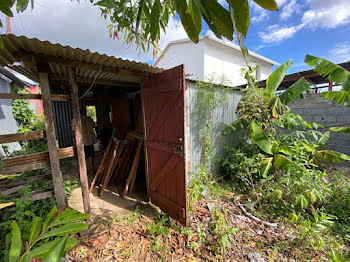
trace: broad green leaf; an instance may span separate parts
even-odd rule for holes
[[[329,128],[330,131],[335,132],[350,133],[350,127],[333,127]]]
[[[261,163],[261,175],[262,175],[264,179],[265,177],[266,179],[267,175],[272,167],[272,165],[273,157],[271,157],[269,158],[264,159]]]
[[[229,125],[223,130],[223,135],[227,135],[232,133],[235,132],[242,130],[248,127],[249,126],[249,122],[245,119],[241,117],[233,122]]]
[[[56,238],[56,239],[42,245],[32,250],[31,253],[32,258],[37,258],[35,259],[42,258],[43,258],[49,251],[52,247],[56,245],[61,238]],[[68,238],[67,241],[66,245],[65,250],[66,251],[70,250],[78,244],[78,240],[74,238]]]
[[[248,0],[229,0],[227,1],[229,4],[231,8],[232,6],[233,12],[234,20],[236,30],[238,31],[245,37],[247,34],[249,26],[249,7]]]
[[[152,8],[150,26],[150,30],[151,28],[150,35],[152,40],[156,40],[157,35],[158,37],[159,30],[159,26],[160,14],[162,7],[160,1],[161,0],[155,0]]]
[[[268,78],[266,82],[266,91],[267,91],[272,94],[274,94],[282,81],[283,80],[286,73],[291,66],[292,65],[292,61],[291,59],[289,60],[280,66],[275,70],[272,73]]]
[[[278,169],[281,170],[285,171],[285,172],[289,173],[291,169],[294,164],[292,160],[285,156],[280,154],[279,154],[275,156],[273,166]]]
[[[42,220],[40,217],[36,217],[36,215],[33,219],[31,228],[30,230],[29,245],[32,245],[36,239],[39,235],[41,231],[43,221]]]
[[[57,212],[57,208],[55,207],[53,208],[52,208],[43,224],[42,229],[42,231],[45,231],[50,225],[54,220]]]
[[[308,201],[304,195],[300,194],[301,195],[298,195],[295,201],[295,203],[296,205],[301,207],[301,209],[305,209],[308,205]]]
[[[280,189],[276,189],[272,194],[273,199],[278,200],[280,200],[282,197],[282,191]]]
[[[278,7],[276,1],[274,0],[254,0],[255,4],[256,3],[265,9],[272,11],[278,11]]]
[[[336,151],[328,150],[320,150],[322,151],[317,151],[316,154],[317,157],[327,162],[337,162],[350,161],[350,156],[347,155]]]
[[[0,11],[4,13],[6,15],[10,17],[13,17],[13,12],[12,14],[11,8],[15,2],[16,1],[10,0],[1,0],[0,3]]]
[[[317,199],[315,194],[313,192],[309,191],[307,191],[306,194],[307,198],[313,203],[315,203]]]
[[[61,226],[60,227],[51,229],[49,232],[47,232],[41,236],[41,239],[43,239],[54,236],[62,236],[75,233],[82,231],[86,229],[88,225],[85,223],[75,223],[73,224],[68,224]]]
[[[330,92],[325,92],[321,93],[322,96],[327,99],[331,101],[333,101],[344,106],[349,106],[350,104],[350,93],[346,91],[328,91]]]
[[[197,33],[197,28],[190,13],[189,12],[188,7],[186,1],[180,0],[174,0],[175,8],[179,15],[180,16],[181,22],[189,38],[195,43],[199,42],[199,33]]]
[[[19,258],[21,252],[22,246],[21,232],[19,227],[17,223],[15,221],[11,223],[12,232],[11,230],[12,237],[11,235],[11,242],[9,254],[9,262],[17,262]]]
[[[279,141],[275,141],[272,146],[271,151],[273,155],[277,154],[279,151],[280,142]]]
[[[317,146],[316,145],[316,144],[309,143],[307,140],[302,140],[297,144],[300,146],[304,148],[306,152],[311,152],[315,151]],[[317,140],[317,138],[314,139]]]
[[[215,0],[202,0],[200,1],[202,5],[206,10],[206,13],[209,13],[210,17],[211,20],[213,24],[217,29],[221,35],[225,36],[228,39],[232,41],[233,39],[233,24],[231,19],[230,12],[227,10],[222,6]]]
[[[317,143],[320,147],[324,147],[324,146],[328,140],[330,136],[330,132],[328,131],[324,133],[320,138]]]
[[[53,226],[55,226],[72,222],[81,221],[86,219],[90,217],[90,214],[77,214],[75,215],[69,216],[62,219],[57,219],[53,224]]]
[[[31,261],[32,256],[30,251],[28,251],[24,253],[21,257],[19,261],[20,262],[26,262]]]
[[[17,0],[17,7],[16,5],[17,12],[23,12],[27,7],[29,3],[29,0]]]
[[[0,209],[1,209],[11,206],[15,204],[15,202],[8,202],[6,203],[0,203]]]
[[[301,78],[292,85],[285,91],[279,95],[279,97],[282,103],[286,105],[289,103],[294,101],[294,98],[304,98],[304,93],[310,90],[311,90],[310,87],[309,83],[303,78]]]
[[[189,13],[191,16],[193,20],[194,25],[196,29],[196,33],[199,35],[201,31],[202,27],[202,16],[199,8],[196,4],[194,0],[189,0],[188,3],[188,7]]]
[[[282,153],[286,155],[291,155],[293,152],[292,148],[290,146],[286,145],[285,145],[283,146],[282,146],[278,148],[280,153]]]
[[[279,118],[279,98],[277,97],[275,97],[274,100],[272,107],[271,114],[272,118],[277,119]]]
[[[261,126],[254,121],[252,121],[250,125],[250,133],[254,143],[259,146],[260,149],[269,154],[272,154],[272,144],[262,129]]]
[[[57,217],[57,220],[60,220],[69,216],[70,216],[74,215],[78,213],[78,211],[74,209],[66,208],[68,209],[66,209],[60,213]]]
[[[67,241],[67,237],[64,237],[58,241],[55,245],[53,245],[49,251],[45,256],[42,261],[43,262],[59,262],[65,252],[65,249]]]
[[[344,68],[325,59],[314,56],[309,55],[305,55],[305,63],[314,68],[313,70],[320,74],[322,76],[327,78],[332,81],[342,85],[343,89],[348,92],[350,92],[350,72],[345,69]]]
[[[138,9],[137,17],[136,22],[136,26],[135,30],[136,32],[138,31],[141,19],[142,12],[144,7],[144,4],[145,0],[140,0],[139,6]]]

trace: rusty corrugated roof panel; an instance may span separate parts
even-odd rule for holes
[[[32,68],[27,68],[22,65],[13,64],[22,60],[23,54],[29,54],[34,56],[46,56],[52,58],[57,58],[71,62],[78,62],[88,65],[83,67],[75,66],[77,77],[85,78],[87,82],[97,76],[97,79],[105,81],[117,81],[135,83],[139,82],[138,74],[158,73],[164,70],[144,63],[122,59],[88,50],[83,50],[79,48],[73,48],[69,46],[63,46],[60,44],[54,44],[48,41],[42,41],[36,38],[30,39],[24,36],[9,35],[1,35],[4,44],[4,48],[0,50],[0,65],[6,65],[11,67],[15,70],[32,79],[38,82],[38,71]],[[53,62],[48,62],[50,67],[50,73],[55,76],[67,77],[67,69],[65,65]],[[106,72],[103,70],[97,70],[95,66],[107,66],[112,69],[115,68],[116,72]],[[94,65],[95,67],[89,68],[89,65]],[[133,74],[128,74],[128,72],[133,72]]]

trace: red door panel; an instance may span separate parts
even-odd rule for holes
[[[148,171],[149,194],[152,203],[158,206],[172,217],[178,219],[181,223],[186,223],[186,216],[187,210],[185,156],[184,150],[185,132],[185,78],[183,65],[182,65],[158,74],[153,75],[143,81],[143,85],[142,92],[145,116],[146,136],[146,144]]]

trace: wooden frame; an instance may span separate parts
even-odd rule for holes
[[[28,94],[10,93],[0,93],[0,99],[42,99],[42,94]],[[51,95],[50,97],[52,101],[70,101],[70,96],[62,94],[53,94],[55,95]]]
[[[41,139],[46,137],[46,131],[33,131],[35,132],[30,132],[18,133],[10,134],[0,135],[0,144],[7,143],[24,141]]]

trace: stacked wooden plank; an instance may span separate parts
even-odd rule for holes
[[[38,169],[45,168],[49,167],[49,152],[41,152],[35,153],[14,157],[6,158],[1,160],[3,167],[0,171],[1,174],[7,174],[20,173],[26,171]],[[62,159],[72,157],[74,156],[74,151],[73,147],[68,147],[66,148],[62,148],[58,150],[58,159]]]
[[[99,167],[93,180],[90,189],[90,193],[97,182],[100,186],[100,197],[103,197],[104,192],[108,185],[112,184],[116,185],[119,193],[122,198],[125,198],[127,192],[132,192],[141,155],[143,144],[143,136],[135,132],[131,132],[127,134],[125,143],[123,143],[114,138],[110,141],[106,149]]]

